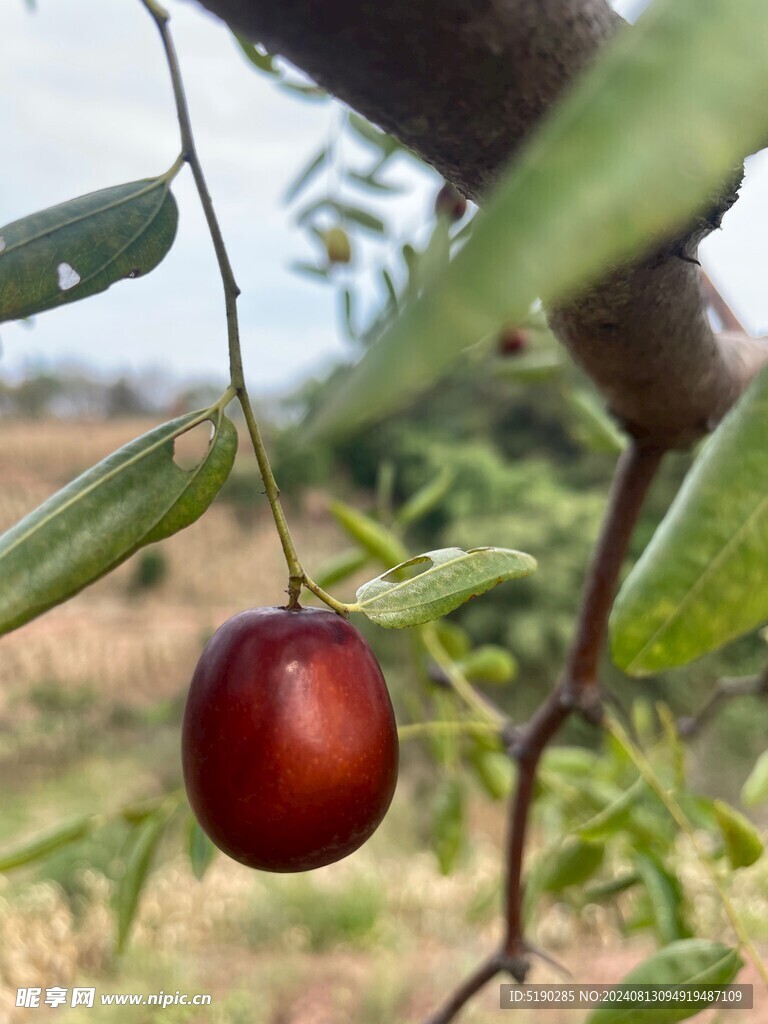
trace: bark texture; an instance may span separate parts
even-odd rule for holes
[[[403,142],[471,198],[481,202],[521,143],[609,39],[629,27],[602,0],[319,0],[202,0],[205,6],[249,38],[286,57],[331,92]],[[587,291],[550,315],[554,332],[606,395],[612,411],[634,436],[664,446],[681,446],[712,427],[724,415],[767,354],[760,342],[713,334],[706,316],[698,266],[690,262],[699,240],[716,225],[736,196],[734,190],[717,203],[713,215],[693,226],[689,238],[678,239],[635,264],[617,269]]]

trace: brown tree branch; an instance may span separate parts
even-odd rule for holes
[[[324,87],[400,139],[470,197],[481,202],[517,149],[603,46],[626,25],[603,0],[405,0],[279,0],[202,0],[203,4],[248,37],[291,60]],[[706,315],[698,267],[692,262],[698,242],[717,225],[735,197],[736,184],[708,216],[697,221],[687,238],[679,238],[630,266],[617,269],[583,295],[553,313],[551,325],[562,342],[605,394],[613,412],[634,436],[666,447],[684,445],[716,424],[734,402],[768,351],[750,338],[714,335]]]
[[[725,678],[718,681],[708,699],[694,715],[679,718],[677,722],[678,732],[682,738],[689,739],[697,736],[710,721],[723,704],[733,699],[746,696],[768,697],[768,665],[759,675],[737,678]]]
[[[502,949],[482,964],[455,992],[428,1024],[447,1024],[473,995],[496,974],[505,971],[522,984],[527,976],[531,949],[526,940],[523,917],[523,861],[537,769],[543,751],[572,712],[579,712],[593,725],[601,721],[601,705],[598,680],[598,662],[605,640],[609,615],[623,562],[644,501],[664,454],[661,449],[631,444],[618,463],[603,523],[582,594],[576,630],[562,679],[555,690],[524,727],[516,729],[506,736],[510,754],[518,763],[517,783],[510,802],[507,848],[505,905],[506,933]]]

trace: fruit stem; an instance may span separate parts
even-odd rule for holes
[[[181,140],[181,155],[169,173],[174,172],[180,162],[186,162],[190,167],[212,241],[222,281],[226,313],[231,387],[239,400],[262,478],[289,572],[288,608],[298,608],[301,590],[304,585],[339,614],[348,614],[347,608],[320,588],[305,574],[298,556],[279,497],[279,491],[250,401],[244,379],[237,307],[237,299],[240,293],[196,148],[178,59],[168,26],[169,13],[154,0],[140,0],[155,22],[161,38],[170,74]]]

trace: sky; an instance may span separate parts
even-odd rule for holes
[[[226,29],[191,2],[171,2],[172,28],[183,71],[197,144],[242,293],[240,308],[246,377],[253,391],[272,394],[291,388],[349,350],[338,325],[335,292],[289,270],[291,260],[311,258],[316,252],[281,201],[287,185],[339,123],[340,105],[301,102],[280,90],[244,60]],[[178,155],[177,129],[168,76],[155,27],[137,0],[39,0],[33,14],[22,0],[2,0],[0,12],[0,224],[96,189],[162,173]],[[34,325],[2,325],[0,373],[11,379],[33,368],[76,363],[101,376],[154,371],[186,379],[226,377],[226,340],[220,285],[211,246],[188,171],[183,171],[173,187],[181,210],[178,237],[166,260],[147,277],[119,283],[105,293],[36,317]],[[768,266],[768,155],[751,158],[742,197],[726,218],[725,227],[702,246],[701,260],[751,333],[768,332],[768,288],[763,284]],[[428,218],[437,180],[404,160],[395,163],[390,178],[406,187],[403,195],[387,204],[387,218],[396,236],[407,236]],[[621,12],[634,17],[643,0],[616,0]],[[352,147],[351,163],[365,156]]]

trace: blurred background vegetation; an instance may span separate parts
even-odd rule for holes
[[[305,877],[256,875],[220,856],[197,882],[185,849],[189,824],[182,805],[156,851],[125,953],[115,953],[115,908],[141,807],[180,786],[178,734],[186,687],[203,642],[224,618],[245,606],[281,603],[284,584],[281,557],[254,462],[243,445],[234,473],[209,514],[192,528],[142,552],[74,600],[3,639],[0,695],[0,781],[5,795],[0,835],[2,849],[77,815],[103,815],[99,829],[0,879],[2,1013],[13,1021],[15,987],[26,984],[95,984],[99,991],[212,991],[213,1009],[50,1009],[62,1018],[276,1023],[417,1020],[490,945],[497,930],[504,797],[510,786],[509,768],[477,742],[457,752],[433,740],[404,742],[402,776],[393,809],[378,834],[357,856]],[[518,664],[513,681],[478,683],[517,719],[526,715],[554,683],[563,662],[586,560],[596,533],[616,455],[616,437],[594,411],[586,384],[562,362],[533,374],[527,368],[550,339],[535,325],[511,354],[503,343],[469,360],[442,386],[405,412],[342,444],[309,443],[299,423],[332,383],[318,379],[282,401],[264,404],[269,446],[303,558],[320,576],[350,546],[329,505],[340,498],[386,525],[418,489],[440,477],[430,509],[406,529],[403,540],[410,553],[451,545],[500,544],[533,552],[540,562],[535,577],[496,589],[450,616],[474,645],[504,646]],[[5,528],[72,477],[158,420],[206,403],[206,385],[154,399],[141,380],[94,381],[85,374],[35,375],[2,387],[1,524]],[[536,941],[577,972],[587,963],[590,980],[616,980],[649,948],[649,915],[641,895],[608,902],[544,881],[533,930]],[[691,746],[689,787],[734,800],[764,742],[768,711],[757,699],[732,702]],[[665,700],[678,715],[694,711],[717,678],[761,669],[765,643],[754,636],[670,676],[628,682],[605,665],[605,679],[625,709],[641,700],[655,736],[653,701]],[[362,626],[383,664],[401,722],[451,716],[450,700],[405,633]],[[710,934],[720,927],[720,909],[700,868],[684,851],[672,852],[687,927]],[[532,864],[547,864],[547,848],[572,813],[583,821],[591,806],[568,790],[539,805]],[[575,722],[561,739],[565,760],[551,768],[568,785],[586,769],[591,787],[618,782],[567,752],[595,748],[597,737]],[[686,471],[689,457],[672,458],[654,491],[633,546],[639,553]],[[761,937],[767,938],[766,870],[763,862],[736,882],[735,897]],[[469,1022],[497,1020],[495,989],[466,1012]],[[613,853],[600,868],[603,883],[622,876],[625,855]],[[341,598],[378,571],[368,566],[333,588]],[[537,965],[537,980],[557,980],[552,968]]]

